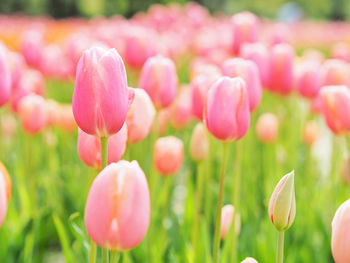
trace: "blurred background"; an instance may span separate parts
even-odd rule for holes
[[[117,14],[123,15],[129,17],[140,11],[146,11],[149,6],[153,4],[167,4],[174,2],[181,4],[189,2],[185,0],[124,0],[0,0],[0,13],[8,14],[18,12],[24,13],[30,15],[48,14],[56,18],[61,18],[75,16],[84,16],[89,17],[97,15],[102,15],[109,16]],[[273,19],[278,19],[287,13],[291,13],[295,16],[318,20],[343,20],[350,19],[350,1],[346,0],[296,0],[294,1],[282,0],[199,0],[197,2],[205,6],[212,12],[222,12],[229,14],[244,10],[248,10],[265,17]]]

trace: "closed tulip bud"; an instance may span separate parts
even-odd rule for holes
[[[313,98],[317,97],[318,94],[321,87],[320,85],[319,74],[319,66],[318,64],[314,62],[310,62],[306,61],[300,65],[299,66],[296,73],[296,87],[299,93],[303,96],[307,98]]]
[[[24,32],[22,36],[21,48],[21,52],[23,55],[27,63],[28,64],[32,66],[39,66],[39,65],[41,61],[42,52],[44,45],[43,35],[41,31],[37,30],[29,30],[25,32]]]
[[[319,138],[320,134],[320,128],[316,121],[309,121],[305,124],[303,132],[303,139],[305,143],[308,147],[311,147],[315,141]]]
[[[345,184],[350,184],[350,160],[349,156],[346,156],[343,161],[343,162],[340,173],[342,181]]]
[[[94,47],[85,51],[79,61],[76,72],[76,78],[75,87],[72,100],[73,112],[76,121],[80,129],[89,134],[101,137],[107,137],[118,132],[122,127],[126,119],[128,108],[133,98],[133,91],[127,87],[127,79],[124,64],[121,58],[114,48],[108,50],[98,47]]]
[[[200,120],[204,119],[203,118],[203,114],[204,106],[206,102],[207,94],[210,88],[213,84],[219,77],[219,75],[218,74],[210,75],[201,74],[194,78],[191,83],[192,97],[192,114]]]
[[[159,111],[158,116],[158,134],[160,135],[165,133],[169,125],[171,118],[171,110],[168,106],[168,108],[164,108]]]
[[[79,129],[78,132],[78,153],[82,161],[87,165],[93,168],[97,169],[101,168],[101,145],[99,137],[90,135]],[[124,153],[126,148],[127,134],[127,128],[125,124],[120,131],[113,135],[108,138],[107,150],[108,152],[108,164],[119,161]]]
[[[206,130],[206,128],[203,123],[198,123],[195,127],[192,134],[190,144],[190,152],[191,158],[195,161],[199,162],[204,160],[208,157],[209,153],[209,139]]]
[[[285,95],[289,94],[292,90],[293,86],[293,69],[294,51],[293,47],[288,44],[277,44],[271,48],[269,70],[270,68],[269,84],[267,87],[270,91]]]
[[[221,239],[225,239],[230,229],[234,218],[235,218],[235,233],[238,234],[239,234],[240,230],[240,219],[239,215],[236,215],[235,210],[233,205],[228,204],[228,205],[223,206],[221,212],[221,216],[220,235]]]
[[[10,98],[11,90],[11,74],[7,60],[7,51],[4,46],[0,43],[0,106],[4,105],[9,99]]]
[[[0,226],[1,226],[3,222],[7,212],[7,209],[11,194],[11,180],[9,175],[4,165],[0,162]]]
[[[250,111],[253,111],[259,104],[261,100],[262,94],[262,90],[259,72],[257,66],[253,62],[239,58],[235,58],[233,59],[229,59],[224,62],[222,66],[222,71],[224,76],[235,77],[241,77],[245,81],[249,99],[249,103]]]
[[[46,101],[42,97],[38,95],[30,94],[20,100],[18,108],[19,112],[19,117],[21,121],[22,126],[25,131],[31,134],[37,134],[45,128],[47,124],[47,112]]]
[[[241,48],[240,53],[242,58],[253,61],[256,65],[258,67],[261,81],[264,86],[268,85],[269,71],[269,55],[267,47],[264,44],[260,43],[245,43]]]
[[[126,122],[128,129],[128,143],[130,144],[138,142],[144,139],[149,133],[152,127],[156,112],[155,108],[148,94],[142,89],[134,89],[135,95],[134,100],[128,112]]]
[[[269,206],[269,216],[273,224],[278,231],[284,231],[288,229],[292,224],[295,218],[296,210],[295,200],[294,179],[294,170],[292,172],[284,176],[279,182],[274,190],[270,199]]]
[[[215,82],[208,92],[204,113],[206,126],[211,133],[218,139],[224,141],[233,141],[238,140],[244,136],[248,129],[250,121],[249,102],[248,96],[244,80],[237,78],[222,77]]]
[[[345,85],[349,86],[350,84],[350,65],[347,63],[341,60],[335,59],[329,59],[323,64],[320,70],[320,85],[323,86],[341,85]]]
[[[183,128],[189,123],[190,123],[192,116],[192,97],[191,99],[192,92],[190,87],[186,86],[185,86],[181,88],[181,89],[178,96],[177,97],[171,107],[171,123],[174,128],[178,130],[182,129]]]
[[[333,219],[332,224],[332,236],[331,241],[332,253],[335,263],[346,263],[350,262],[350,252],[349,248],[350,240],[350,200],[347,200],[338,208]]]
[[[277,141],[278,135],[279,121],[276,115],[272,113],[263,113],[259,118],[256,125],[256,133],[260,141],[264,143],[273,143]]]
[[[172,175],[179,171],[182,165],[184,152],[184,148],[183,144],[181,140],[173,136],[168,136],[166,137],[162,137],[157,140],[155,144],[154,153],[154,158],[155,166],[159,173],[165,176]]]
[[[231,22],[232,20],[233,32],[233,49],[234,53],[238,53],[242,44],[246,42],[253,43],[251,42],[256,42],[258,38],[258,18],[253,14],[249,12],[242,12],[233,16]]]
[[[324,115],[326,122],[329,127],[334,133],[343,135],[348,133],[350,130],[350,91],[348,87],[344,86],[328,86],[321,89],[321,95],[323,115]]]
[[[169,106],[174,100],[177,92],[178,85],[178,81],[175,64],[169,59],[159,55],[150,58],[147,60],[142,69],[139,83],[139,87],[145,90],[149,95],[157,108],[161,108]]]
[[[117,163],[113,163],[107,166],[95,179],[91,186],[88,196],[85,211],[85,224],[89,237],[99,246],[113,250],[122,251],[134,248],[142,241],[147,232],[150,219],[150,200],[148,184],[144,173],[136,161],[129,162],[125,161],[120,161]]]
[[[258,263],[258,261],[251,257],[248,257],[244,259],[241,263]]]

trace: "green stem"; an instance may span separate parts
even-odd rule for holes
[[[193,234],[192,239],[193,237],[193,247],[196,255],[197,248],[198,232],[200,219],[201,209],[202,196],[203,188],[203,182],[202,163],[198,161],[197,166],[197,172],[196,191],[196,206],[194,222]]]
[[[89,263],[95,263],[96,261],[97,246],[96,245],[91,239],[90,248]]]
[[[227,158],[227,151],[228,145],[227,143],[223,143],[222,161],[220,175],[219,192],[217,206],[216,218],[215,227],[214,241],[213,254],[213,263],[218,263],[219,261],[220,238],[221,215],[221,211],[223,203],[224,185],[225,174]]]
[[[110,263],[116,263],[118,260],[118,251],[114,250],[112,250],[110,256]]]
[[[278,234],[277,251],[277,255],[276,262],[279,263],[283,263],[283,258],[284,242],[284,231],[279,231]]]
[[[107,166],[108,160],[108,150],[107,145],[108,147],[108,138],[106,137],[102,137],[100,138],[101,144],[101,170],[102,170]]]
[[[105,248],[102,248],[102,263],[108,263],[109,261],[108,254],[109,250]]]

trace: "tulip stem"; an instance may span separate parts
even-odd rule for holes
[[[283,258],[284,242],[284,231],[279,231],[278,234],[277,251],[277,255],[276,262],[279,263],[283,263]]]
[[[200,218],[201,210],[202,195],[203,189],[203,180],[202,163],[198,161],[197,166],[197,172],[196,191],[196,206],[194,222],[193,235],[193,248],[196,255],[197,255],[197,246],[198,234]]]
[[[214,241],[213,254],[213,263],[218,263],[219,261],[220,238],[221,217],[221,211],[223,204],[224,184],[225,175],[227,158],[227,151],[228,145],[227,143],[223,143],[222,161],[220,173],[219,192],[217,205],[217,209],[215,227]]]
[[[109,261],[108,256],[108,252],[109,250],[105,248],[102,248],[102,263],[108,263]]]
[[[112,250],[110,256],[110,263],[116,263],[118,260],[118,251],[114,250]]]
[[[107,149],[108,143],[108,138],[106,137],[102,137],[100,138],[101,142],[101,167],[102,171],[107,165],[108,161],[108,147]]]
[[[96,244],[91,240],[90,244],[90,248],[89,263],[94,263],[96,262],[96,258],[97,248]]]

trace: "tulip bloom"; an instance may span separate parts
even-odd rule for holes
[[[242,12],[233,16],[231,22],[232,20],[233,32],[233,51],[234,53],[238,53],[242,44],[246,42],[253,43],[251,42],[256,42],[258,38],[258,18],[253,14],[249,12]]]
[[[206,130],[206,128],[203,123],[198,123],[195,127],[192,134],[190,142],[190,155],[193,160],[198,162],[204,160],[208,157],[209,153],[209,139]]]
[[[258,261],[253,258],[249,257],[245,258],[241,263],[258,263]]]
[[[237,218],[235,219],[240,218],[235,215],[235,209],[233,205],[228,204],[228,205],[223,206],[221,212],[221,216],[220,235],[221,239],[225,239],[229,231],[233,221],[234,217]],[[235,222],[235,231],[237,234],[240,230],[240,222],[236,220],[236,221]]]
[[[82,161],[87,165],[93,168],[97,169],[101,168],[101,145],[100,138],[96,137],[97,136],[90,135],[79,129],[78,134],[78,153]],[[121,130],[108,138],[107,150],[108,152],[108,164],[119,161],[124,153],[126,148],[127,134],[127,126],[124,124]]]
[[[44,45],[43,34],[38,30],[29,30],[25,32],[24,32],[22,36],[21,48],[21,52],[23,55],[27,63],[32,66],[39,66],[40,62],[41,62],[42,52]]]
[[[347,63],[341,60],[335,59],[330,59],[325,62],[322,66],[320,70],[320,85],[323,86],[346,85],[349,86],[350,84],[350,65]]]
[[[192,92],[190,87],[186,86],[182,87],[177,97],[171,107],[171,122],[173,127],[178,130],[183,128],[191,121],[192,115],[192,97],[191,99]]]
[[[299,93],[303,96],[307,98],[315,98],[318,94],[321,87],[320,85],[319,66],[317,63],[313,62],[304,62],[303,64],[299,65],[299,66],[296,73],[296,87]]]
[[[236,78],[222,77],[216,81],[207,94],[207,99],[204,113],[206,126],[211,133],[218,139],[224,141],[233,141],[238,140],[244,136],[248,129],[250,121],[249,102],[248,96],[245,83],[241,78]]]
[[[139,83],[139,87],[145,90],[149,95],[157,108],[161,108],[169,106],[174,100],[177,92],[178,85],[178,81],[175,64],[169,59],[159,55],[150,58],[147,60],[142,69]]]
[[[332,234],[331,243],[333,258],[336,263],[345,263],[350,262],[350,252],[349,248],[350,240],[350,200],[347,200],[338,208],[333,219],[332,224]]]
[[[294,170],[292,172],[284,176],[279,182],[274,190],[269,203],[269,216],[273,224],[278,231],[284,231],[288,229],[292,224],[295,218],[296,209],[295,202],[294,179]]]
[[[0,162],[0,226],[1,226],[3,222],[6,215],[7,209],[11,194],[11,180],[7,171],[4,165]]]
[[[31,94],[26,96],[20,100],[18,108],[19,112],[19,116],[24,130],[31,134],[36,134],[46,127],[47,123],[47,105],[45,100],[40,95]]]
[[[348,87],[344,86],[326,86],[328,87],[323,87],[321,91],[321,95],[323,114],[325,118],[327,124],[332,131],[337,134],[347,134],[350,130],[350,91]]]
[[[253,62],[239,58],[235,58],[233,59],[229,59],[224,62],[222,66],[222,72],[224,76],[235,77],[241,77],[245,81],[249,99],[249,105],[250,111],[253,111],[259,104],[261,100],[262,94],[262,90],[259,72],[257,66]]]
[[[162,137],[157,140],[155,144],[154,153],[154,158],[155,166],[159,173],[165,176],[174,174],[179,171],[182,165],[184,152],[184,148],[183,144],[181,140],[173,136],[168,136],[166,137]]]
[[[263,113],[259,118],[256,125],[256,133],[260,141],[264,143],[272,143],[276,142],[278,135],[278,131],[279,123],[278,119],[276,115],[272,113]]]
[[[128,112],[126,122],[128,129],[128,143],[135,143],[140,141],[144,139],[149,133],[152,127],[156,112],[155,108],[148,94],[142,89],[134,89],[135,96],[133,101]]]
[[[11,92],[11,74],[7,60],[8,54],[7,56],[7,51],[4,46],[0,43],[0,106],[4,105],[9,99]]]
[[[78,126],[85,132],[92,135],[96,135],[100,137],[107,137],[118,132],[122,127],[126,119],[128,108],[133,98],[133,92],[129,89],[128,91],[126,73],[123,61],[115,49],[106,50],[99,47],[94,47],[85,51],[79,61],[76,72],[76,78],[75,87],[72,100],[73,113]]]
[[[286,95],[290,93],[293,87],[293,69],[294,51],[293,47],[288,44],[277,44],[271,48],[269,68],[270,69],[269,84],[267,87],[270,91],[278,93],[284,95]]]
[[[120,161],[117,163],[113,163],[109,165],[96,177],[91,186],[88,196],[85,211],[85,223],[89,237],[97,244],[102,247],[118,251],[122,251],[134,248],[142,241],[148,229],[150,218],[150,200],[148,184],[144,173],[136,161],[129,162],[125,161]]]
[[[264,86],[268,85],[269,71],[269,55],[267,47],[261,43],[245,43],[241,48],[240,53],[242,58],[253,61],[256,65],[258,67],[261,81]]]

